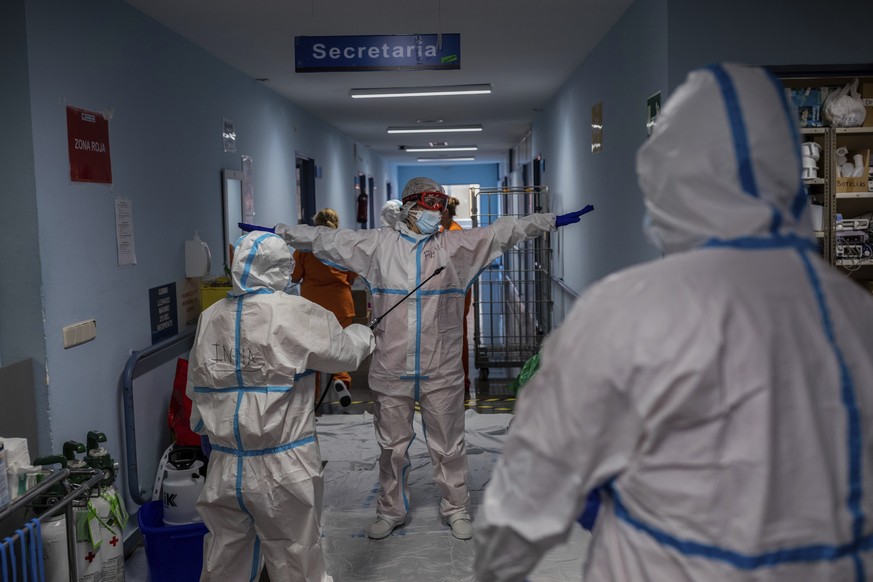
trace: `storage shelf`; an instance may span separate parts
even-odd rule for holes
[[[825,134],[828,128],[822,127],[808,127],[806,128],[801,128],[800,133],[804,135],[812,135]]]
[[[837,199],[866,199],[868,198],[873,199],[873,192],[839,192],[835,195]]]
[[[866,134],[873,135],[873,126],[868,126],[864,127],[839,128],[835,128],[835,134],[859,134],[864,135]]]
[[[824,185],[826,181],[822,178],[816,178],[814,179],[805,179],[804,178],[803,183],[807,185]]]

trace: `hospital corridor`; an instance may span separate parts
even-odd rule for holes
[[[0,106],[6,112],[0,162],[0,582],[873,582],[873,42],[873,2],[822,10],[821,2],[649,0],[258,0],[6,0],[0,27]]]

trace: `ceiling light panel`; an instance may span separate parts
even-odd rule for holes
[[[476,158],[473,155],[468,157],[437,157],[433,158],[421,157],[416,160],[419,162],[454,162],[471,161],[475,161]]]
[[[404,146],[404,151],[412,153],[441,152],[451,152],[474,151],[478,150],[478,146],[463,146],[441,147],[414,147]]]
[[[387,128],[387,133],[391,134],[412,133],[449,133],[472,132],[479,132],[483,131],[482,125],[457,125],[453,126],[447,125],[428,127],[418,126],[395,126]]]
[[[349,94],[352,99],[386,98],[411,97],[446,96],[465,95],[490,94],[492,90],[490,84],[480,84],[476,85],[461,85],[418,87],[401,87],[350,89]]]

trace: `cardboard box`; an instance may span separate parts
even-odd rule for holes
[[[836,177],[836,193],[861,192],[869,192],[869,179],[868,175],[870,159],[869,149],[864,152],[864,171],[862,175],[858,177]]]

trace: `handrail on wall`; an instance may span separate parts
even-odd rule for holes
[[[139,482],[137,457],[133,390],[133,381],[134,377],[149,370],[141,370],[139,374],[135,374],[138,365],[147,358],[156,357],[173,348],[178,348],[187,343],[187,349],[172,352],[174,355],[180,351],[185,351],[192,347],[196,328],[187,331],[162,341],[142,350],[132,352],[126,363],[123,373],[123,388],[125,427],[126,461],[129,493],[131,497],[138,505],[143,505],[152,499],[146,495],[151,489],[142,489]]]
[[[565,283],[563,279],[556,276],[554,274],[550,275],[553,282],[561,288],[561,289],[575,298],[579,298],[580,294]]]

